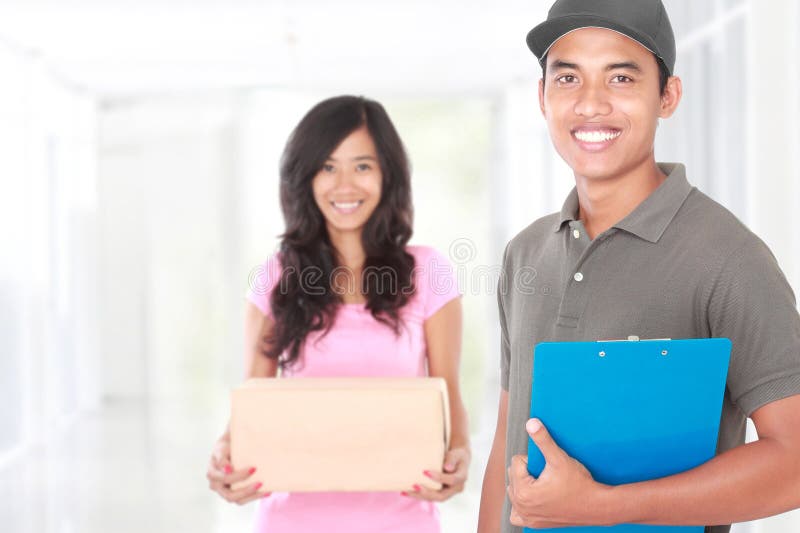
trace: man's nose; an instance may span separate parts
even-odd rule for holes
[[[580,90],[579,96],[574,108],[575,114],[588,118],[600,115],[608,115],[611,111],[611,106],[606,89],[598,85],[588,85]]]

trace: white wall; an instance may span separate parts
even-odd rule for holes
[[[232,156],[232,105],[227,98],[159,99],[144,106],[132,101],[105,105],[101,114],[102,143],[99,150],[102,259],[102,299],[103,395],[109,398],[166,398],[185,395],[194,387],[207,383],[214,363],[213,356],[226,349],[220,329],[227,323],[224,313],[227,286],[223,274],[223,213],[235,177]]]
[[[68,426],[80,409],[91,409],[98,404],[97,387],[96,297],[97,245],[95,148],[96,141],[94,101],[90,96],[61,82],[40,60],[24,51],[0,42],[0,70],[4,75],[0,90],[0,235],[4,244],[0,248],[0,314],[0,365],[3,383],[0,387],[0,423],[4,429],[0,444],[0,468],[11,464],[22,452],[53,437]]]

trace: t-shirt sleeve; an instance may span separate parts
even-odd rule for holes
[[[414,257],[417,262],[414,268],[419,270],[421,275],[417,277],[417,285],[416,290],[420,291],[423,303],[423,314],[425,321],[432,316],[448,302],[461,295],[455,270],[450,262],[443,254],[432,248],[426,248],[423,257]]]
[[[246,299],[252,303],[266,316],[272,318],[272,314],[270,302],[271,294],[279,284],[282,271],[278,255],[274,255],[266,261],[252,270],[248,278],[248,287],[245,295]]]
[[[501,385],[502,389],[508,391],[509,387],[510,359],[511,359],[509,338],[505,308],[505,300],[507,289],[507,284],[503,281],[508,279],[506,268],[507,264],[506,261],[508,250],[507,245],[503,254],[502,269],[502,274],[498,282],[497,295],[500,329],[500,337]]]
[[[761,406],[800,393],[800,321],[793,292],[771,251],[760,239],[754,237],[755,242],[749,242],[737,248],[722,267],[712,288],[708,308],[709,325],[712,337],[727,337],[733,342],[727,385],[732,400],[749,416]]]

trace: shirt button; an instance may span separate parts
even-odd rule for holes
[[[574,274],[574,280],[578,282],[581,282],[583,279],[583,274],[580,272],[578,272]]]
[[[573,236],[576,240],[577,239],[580,237],[580,233],[579,230],[575,229],[573,232]]]

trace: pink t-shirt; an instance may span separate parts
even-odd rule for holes
[[[365,376],[419,377],[427,375],[426,356],[427,352],[423,323],[445,304],[460,294],[456,278],[449,261],[433,248],[422,246],[408,246],[406,250],[414,256],[416,292],[400,313],[404,321],[399,337],[387,326],[375,320],[362,304],[343,304],[337,314],[334,323],[327,336],[315,331],[307,337],[299,364],[284,373],[286,377]],[[389,492],[366,492],[362,493],[273,493],[270,497],[259,500],[254,533],[316,533],[320,531],[358,533],[439,533],[439,515],[434,503],[420,501]],[[247,293],[247,298],[267,316],[271,316],[269,296],[279,282],[281,269],[278,258],[274,256],[266,261]]]

